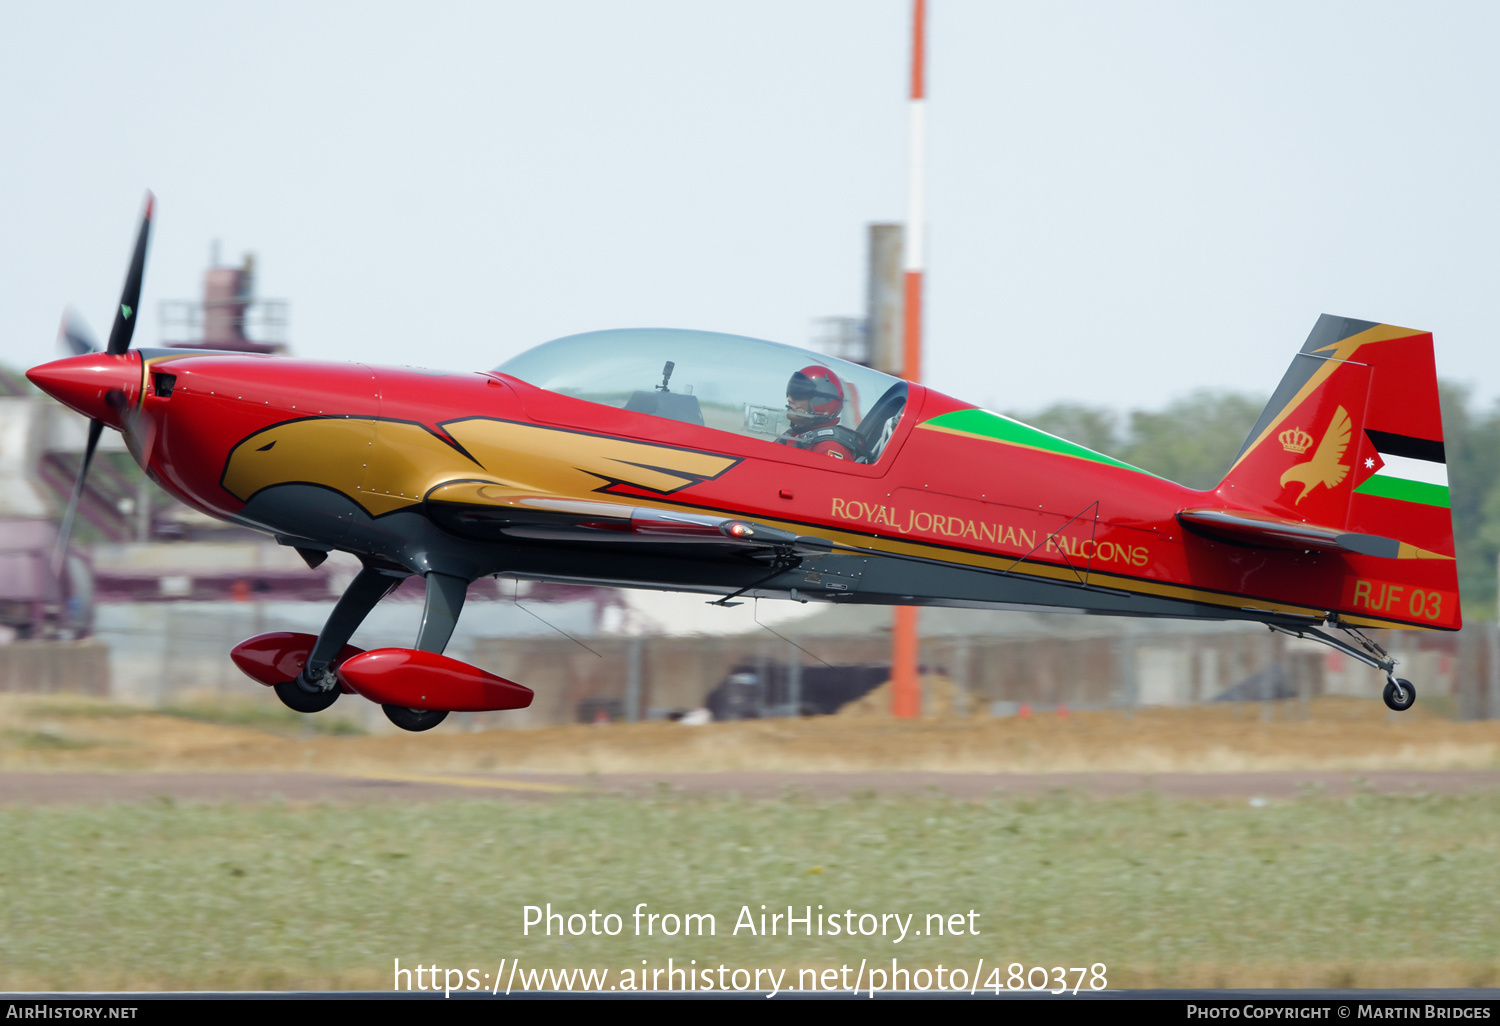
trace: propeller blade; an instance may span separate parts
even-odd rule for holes
[[[154,196],[148,192],[144,211],[132,258],[106,350],[111,355],[120,355],[128,351],[138,317],[138,311],[150,224],[154,206]]]
[[[105,425],[100,420],[91,420],[86,448],[68,505],[60,527],[52,562],[54,575],[60,575],[68,547],[72,526],[90,465]]]
[[[73,355],[85,355],[102,351],[96,338],[76,310],[70,308],[65,311],[59,330],[58,343]]]

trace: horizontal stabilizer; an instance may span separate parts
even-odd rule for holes
[[[1374,535],[1348,532],[1329,527],[1241,510],[1199,508],[1180,511],[1175,515],[1185,528],[1203,536],[1232,544],[1263,548],[1341,552],[1384,558],[1398,559],[1424,558],[1451,559],[1395,539]]]

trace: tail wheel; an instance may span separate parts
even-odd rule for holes
[[[1404,711],[1410,708],[1414,703],[1416,695],[1414,687],[1410,681],[1403,679],[1390,679],[1384,688],[1383,699],[1386,705],[1394,711]]]
[[[448,710],[419,710],[386,704],[381,706],[389,720],[398,727],[408,731],[419,732],[429,730],[442,722],[448,714]]]
[[[278,697],[287,707],[302,713],[315,713],[327,709],[339,696],[341,689],[336,687],[325,690],[309,691],[296,680],[275,684],[274,689]]]

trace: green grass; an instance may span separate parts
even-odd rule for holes
[[[94,747],[92,742],[69,738],[54,730],[44,728],[36,731],[9,729],[0,730],[0,750],[7,748],[17,748],[36,751],[49,751],[72,750]]]
[[[155,714],[157,710],[144,706],[128,705],[87,698],[74,698],[70,700],[29,699],[23,707],[24,713],[30,719],[67,719],[90,718],[113,719]]]
[[[1089,801],[1074,797],[965,803],[942,798],[750,801],[656,797],[292,807],[172,804],[0,809],[0,988],[389,987],[393,962],[493,970],[501,958],[521,958],[525,966],[633,968],[639,961],[814,968],[901,959],[903,965],[1110,965],[1113,985],[1382,985],[1405,965],[1404,982],[1491,984],[1500,949],[1500,898],[1493,883],[1500,846],[1500,796],[1385,798],[1364,794],[1345,801],[1309,796],[1264,807],[1157,799]],[[761,906],[917,914],[978,912],[979,937],[756,937],[731,934],[741,906]],[[619,937],[521,935],[522,907],[550,902],[556,912],[618,912],[626,927]],[[713,912],[717,937],[634,938],[629,915],[639,901],[655,912]]]
[[[24,709],[28,719],[116,719],[147,715],[163,715],[204,723],[255,728],[283,734],[308,732],[345,736],[363,735],[367,732],[356,723],[331,713],[313,716],[298,713],[278,703],[227,698],[184,702],[159,708],[96,701],[80,702],[32,702]]]
[[[281,733],[306,731],[316,733],[346,736],[364,735],[366,731],[355,723],[332,714],[309,716],[278,704],[242,702],[194,703],[167,706],[157,711],[161,714],[199,722],[222,725],[251,727]]]

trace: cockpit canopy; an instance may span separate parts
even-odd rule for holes
[[[704,331],[669,329],[617,329],[573,335],[542,344],[500,365],[495,371],[518,378],[534,386],[592,402],[775,442],[795,429],[788,417],[789,384],[797,373],[816,367],[832,372],[844,395],[836,424],[859,435],[865,449],[860,461],[875,463],[894,430],[905,405],[907,386],[903,381],[859,365],[764,340]]]

